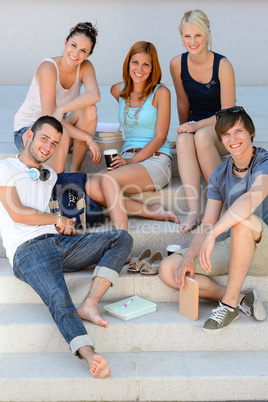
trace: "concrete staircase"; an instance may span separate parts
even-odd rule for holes
[[[86,328],[96,342],[96,351],[107,359],[112,372],[108,379],[96,380],[91,377],[85,362],[74,357],[58,331],[45,306],[29,286],[16,279],[0,241],[0,401],[223,401],[268,400],[268,318],[262,323],[244,315],[229,328],[217,335],[203,334],[202,324],[217,304],[200,301],[199,321],[193,322],[178,313],[178,292],[168,288],[156,276],[148,277],[137,274],[129,274],[125,265],[116,285],[104,295],[100,308],[109,325],[108,330],[86,322]],[[193,234],[179,234],[176,224],[135,218],[130,218],[130,232],[134,239],[133,259],[149,246],[153,251],[159,250],[165,255],[166,245],[176,243],[187,246]],[[104,313],[101,305],[134,295],[135,294],[157,303],[157,312],[125,322]],[[164,189],[155,193],[145,193],[135,198],[146,202],[159,202],[183,216],[187,208],[176,166],[176,158],[174,154],[172,182]],[[65,275],[72,298],[77,305],[90,287],[93,269],[89,268],[84,271]],[[268,310],[268,277],[257,278],[247,277],[243,289],[255,288]],[[15,152],[4,140],[0,158]],[[84,170],[94,172],[88,157],[84,165]],[[102,228],[106,231],[111,225],[107,218]],[[218,282],[225,284],[227,277],[217,277]]]

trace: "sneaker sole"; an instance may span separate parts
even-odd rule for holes
[[[260,321],[264,321],[266,318],[266,316],[267,314],[264,306],[260,299],[259,300],[255,290],[253,290],[254,296],[253,311],[253,315],[256,320]]]
[[[236,316],[229,324],[224,327],[216,329],[211,329],[203,328],[202,326],[203,331],[207,333],[215,333],[215,334],[222,331],[227,328],[235,321],[240,317],[240,314]]]

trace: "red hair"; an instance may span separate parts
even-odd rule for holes
[[[129,51],[125,59],[123,66],[123,77],[124,87],[119,96],[125,99],[129,97],[133,89],[133,82],[130,76],[129,71],[129,63],[132,56],[138,53],[145,53],[151,55],[152,70],[146,84],[142,94],[140,98],[147,97],[153,91],[157,84],[159,84],[161,80],[162,74],[161,68],[159,62],[157,52],[155,47],[152,43],[143,41],[139,41],[134,44]]]

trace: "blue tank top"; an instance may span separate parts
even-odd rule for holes
[[[182,54],[181,59],[181,78],[183,83],[184,89],[188,97],[190,105],[190,114],[187,121],[197,121],[208,118],[215,114],[215,112],[221,109],[220,92],[220,82],[218,76],[219,64],[221,59],[225,57],[219,54],[213,52],[214,56],[212,77],[210,82],[206,84],[200,83],[196,81],[191,77],[189,73],[187,64],[188,52]]]
[[[125,141],[122,149],[122,153],[130,149],[137,148],[143,148],[154,137],[157,118],[157,109],[152,105],[152,101],[154,96],[157,89],[160,85],[158,84],[152,93],[148,97],[142,107],[138,116],[137,126],[134,124],[135,120],[134,116],[135,112],[138,108],[129,108],[129,115],[131,115],[127,117],[127,124],[134,128],[130,130],[125,124],[123,115],[124,111],[125,103],[125,99],[119,97],[119,110],[118,117],[121,125],[124,129]],[[157,151],[166,154],[172,158],[171,150],[169,141],[167,139],[165,142]]]

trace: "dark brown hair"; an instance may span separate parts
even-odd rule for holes
[[[88,38],[89,38],[92,43],[92,47],[90,52],[89,54],[90,56],[93,52],[94,48],[96,44],[96,38],[98,35],[98,33],[97,28],[93,27],[93,26],[90,22],[86,22],[82,23],[78,23],[75,27],[71,28],[70,32],[66,39],[67,43],[69,39],[76,34],[84,35]]]
[[[222,136],[229,130],[238,122],[241,122],[249,133],[251,137],[251,141],[253,142],[253,139],[255,135],[255,127],[253,122],[250,116],[243,110],[240,111],[235,113],[232,113],[227,110],[222,116],[218,117],[216,121],[215,130],[217,134],[219,140],[222,142]]]

